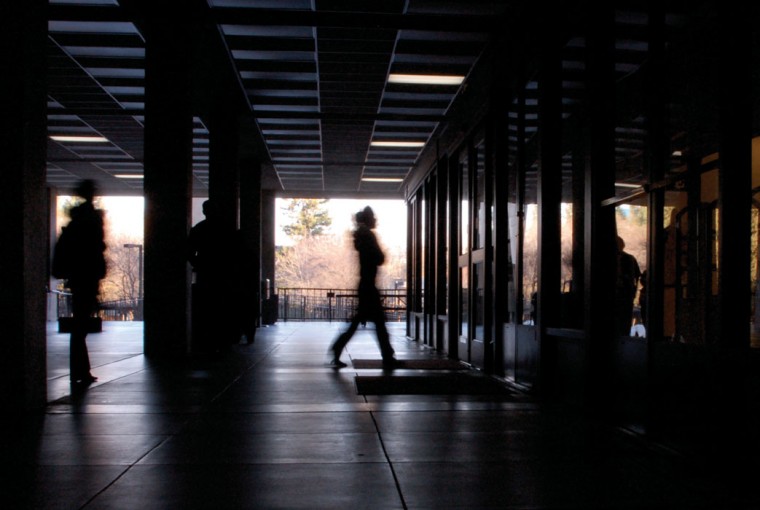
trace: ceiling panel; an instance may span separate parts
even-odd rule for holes
[[[281,193],[362,194],[401,196],[403,183],[432,139],[445,128],[456,99],[468,85],[473,68],[498,30],[521,26],[524,11],[520,3],[491,0],[210,0],[193,4],[198,19],[217,36],[221,52],[208,53],[235,77],[243,106],[239,114],[254,120],[264,165],[275,177],[263,180]],[[110,0],[51,0],[48,53],[49,133],[103,136],[105,143],[49,142],[48,172],[50,185],[62,186],[79,176],[96,176],[107,190],[140,190],[141,180],[117,178],[117,174],[142,173],[145,82],[144,2]],[[648,54],[648,14],[634,7],[616,10],[614,66],[619,79],[637,74]],[[563,115],[570,116],[585,95],[587,48],[582,34],[568,33],[562,56]],[[193,159],[194,193],[207,194],[209,154],[207,112],[198,110],[195,114]],[[617,153],[622,158],[641,153],[645,137],[638,119],[618,122]],[[390,79],[400,74],[462,76],[463,83],[444,85],[396,82]],[[538,93],[531,79],[526,89],[526,139],[537,131]],[[668,12],[667,30],[672,31],[688,20],[684,13]],[[509,138],[514,145],[518,133],[512,124]]]
[[[390,0],[209,0],[204,22],[214,24],[228,54],[215,55],[232,66],[250,110],[239,113],[254,118],[269,161],[262,162],[275,171],[274,185],[282,192],[367,193],[398,195],[405,178],[461,87],[388,84],[388,74],[433,72],[467,75],[489,37],[488,29],[461,28],[456,20],[505,12],[500,2],[423,2]],[[56,186],[70,185],[78,177],[95,177],[105,192],[141,191],[142,180],[134,178],[142,174],[145,91],[145,38],[140,28],[145,20],[139,3],[113,0],[52,0],[48,51],[49,73],[49,134],[98,136],[106,140],[98,143],[49,141],[49,183]],[[209,164],[208,127],[196,115],[193,144],[194,194],[207,193]],[[414,146],[373,146],[371,142],[416,142]],[[398,179],[394,182],[375,182],[379,179]]]

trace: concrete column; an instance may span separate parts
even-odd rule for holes
[[[718,340],[725,349],[747,350],[749,346],[749,330],[748,323],[750,294],[751,214],[753,105],[752,100],[752,41],[753,27],[749,20],[758,19],[751,14],[758,10],[747,7],[735,9],[728,5],[722,5],[719,18],[719,67],[717,71],[719,114],[720,195],[719,200],[719,302],[720,332]]]
[[[662,433],[666,414],[661,407],[661,389],[658,384],[657,357],[656,345],[663,340],[664,322],[664,285],[665,251],[664,220],[665,188],[650,190],[647,199],[648,212],[647,269],[644,284],[646,289],[644,310],[647,344],[647,379],[646,430],[648,435],[655,438]],[[648,183],[657,183],[663,179],[670,165],[670,142],[668,134],[668,89],[665,85],[667,73],[666,64],[666,8],[662,3],[652,2],[649,7],[648,40],[648,66],[645,83],[646,91],[645,107],[647,121],[646,128],[647,134],[645,163]]]
[[[260,325],[261,307],[260,297],[261,263],[261,165],[258,160],[251,158],[241,160],[240,167],[240,224],[241,240],[245,254],[243,259],[245,280],[244,286],[246,297],[246,318],[249,313],[253,328]]]
[[[415,216],[414,214],[415,206],[413,202],[407,202],[406,208],[407,210],[407,248],[406,253],[407,259],[406,284],[407,290],[406,295],[407,303],[406,326],[406,334],[408,338],[414,338],[414,332],[413,325],[414,323],[414,312],[416,311],[414,299],[415,291],[414,284],[415,266],[416,262],[415,253],[415,238],[414,234],[415,224]]]
[[[46,127],[46,45],[47,41],[46,0],[33,0],[26,2],[3,2],[0,8],[0,73],[5,91],[0,97],[0,150],[4,156],[0,194],[0,208],[3,220],[0,224],[0,272],[4,281],[0,287],[0,322],[3,331],[0,346],[0,407],[11,411],[44,407],[46,400],[46,290],[49,272],[47,252],[48,242],[47,201],[45,193]]]
[[[461,176],[461,170],[457,157],[450,157],[448,161],[447,184],[447,193],[450,219],[448,236],[449,241],[448,264],[449,269],[448,280],[448,311],[449,315],[448,328],[448,344],[447,349],[449,358],[458,359],[459,316],[460,312],[459,291],[460,287],[458,262],[459,258],[459,234],[461,226],[460,215],[461,204],[459,194],[459,187]]]
[[[436,206],[434,222],[435,234],[435,240],[433,245],[435,250],[435,284],[436,288],[435,303],[435,310],[433,320],[435,327],[435,348],[440,351],[444,351],[447,347],[443,342],[443,330],[438,325],[438,317],[447,316],[447,267],[448,221],[446,208],[448,200],[448,172],[449,160],[447,156],[443,156],[438,160],[436,181]]]
[[[706,418],[707,432],[712,439],[709,449],[712,464],[725,466],[724,475],[732,477],[738,485],[752,483],[751,475],[744,468],[754,457],[758,415],[753,401],[756,397],[754,367],[750,362],[749,306],[750,302],[751,213],[753,106],[752,87],[753,83],[752,62],[754,28],[753,21],[758,19],[758,8],[749,4],[738,6],[722,3],[718,9],[717,37],[719,52],[716,74],[719,121],[720,190],[719,199],[718,307],[719,327],[714,379],[717,383],[705,399],[704,408],[712,410]]]
[[[237,116],[232,112],[221,109],[212,113],[209,134],[209,150],[210,154],[209,167],[209,199],[216,203],[220,217],[220,221],[224,228],[233,233],[239,226],[239,202],[240,184],[238,166],[239,131]]]
[[[561,136],[562,118],[561,61],[561,46],[559,38],[547,37],[544,44],[538,87],[539,91],[538,119],[539,123],[539,164],[537,198],[538,226],[538,275],[537,322],[540,345],[540,363],[539,367],[540,383],[547,394],[553,392],[553,378],[556,371],[556,344],[547,333],[547,328],[558,326],[561,282],[560,263],[560,210],[562,173],[562,141]]]
[[[587,39],[588,49],[587,72],[588,76],[587,91],[588,116],[585,120],[584,137],[588,144],[585,150],[585,208],[584,217],[585,253],[584,284],[585,322],[587,338],[587,364],[585,386],[585,395],[590,409],[603,413],[612,396],[612,355],[615,342],[614,302],[616,274],[616,234],[615,211],[613,206],[602,207],[602,201],[614,196],[615,160],[614,143],[615,113],[615,73],[613,56],[614,52],[614,11],[610,6],[594,10],[596,17],[590,27]]]
[[[144,287],[145,355],[154,358],[182,358],[188,353],[190,341],[190,269],[186,259],[186,243],[191,217],[192,137],[193,120],[190,83],[190,29],[184,24],[157,24],[147,24],[146,40],[145,153],[144,157],[145,175],[144,189],[146,198]]]
[[[263,324],[274,323],[276,319],[276,310],[271,309],[276,303],[275,256],[275,195],[273,191],[269,190],[262,190],[261,199],[261,277],[262,281],[268,279],[270,284],[271,294],[271,299],[266,305],[267,311],[262,320]]]

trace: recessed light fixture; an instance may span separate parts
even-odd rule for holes
[[[642,185],[632,183],[616,182],[615,185],[616,187],[627,188],[640,188],[641,186]]]
[[[145,175],[139,174],[114,174],[114,177],[124,179],[143,179]]]
[[[390,140],[388,141],[372,141],[370,145],[374,147],[386,147],[409,148],[415,148],[424,147],[425,142],[417,141],[394,141]]]
[[[390,183],[403,182],[404,179],[400,177],[363,177],[361,180],[364,182],[371,182]]]
[[[101,136],[88,136],[66,135],[51,135],[50,138],[55,141],[62,142],[73,142],[96,143],[103,143],[110,141],[106,138]]]
[[[464,81],[465,77],[461,75],[435,75],[413,74],[399,74],[391,73],[388,78],[388,83],[409,84],[436,85],[459,85]]]

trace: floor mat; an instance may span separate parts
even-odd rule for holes
[[[433,394],[484,395],[509,395],[514,394],[506,386],[498,381],[486,376],[457,373],[449,374],[436,374],[417,376],[387,375],[377,376],[355,376],[355,382],[358,394],[367,395]]]
[[[470,368],[460,361],[445,359],[410,359],[408,360],[397,360],[396,367],[400,369],[418,369],[441,370],[464,370]],[[352,359],[353,368],[360,369],[378,369],[383,368],[382,360],[378,359]]]

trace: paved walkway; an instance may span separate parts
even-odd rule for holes
[[[342,324],[282,323],[260,329],[253,345],[238,345],[220,359],[158,365],[141,356],[142,332],[140,323],[105,323],[104,332],[88,338],[96,384],[73,394],[69,391],[67,366],[68,337],[49,331],[49,405],[45,413],[5,421],[0,446],[6,475],[0,478],[0,499],[3,508],[118,509],[442,509],[542,509],[759,508],[757,494],[720,481],[721,466],[702,466],[617,429],[588,421],[565,409],[544,405],[517,393],[474,395],[360,395],[355,384],[356,375],[383,375],[382,370],[352,368],[351,359],[378,359],[379,355],[371,329],[359,331],[344,356],[350,367],[337,371],[325,366],[327,348]],[[431,359],[438,355],[405,338],[402,324],[392,323],[392,342],[400,359]],[[400,369],[388,376],[442,376],[446,371]]]

